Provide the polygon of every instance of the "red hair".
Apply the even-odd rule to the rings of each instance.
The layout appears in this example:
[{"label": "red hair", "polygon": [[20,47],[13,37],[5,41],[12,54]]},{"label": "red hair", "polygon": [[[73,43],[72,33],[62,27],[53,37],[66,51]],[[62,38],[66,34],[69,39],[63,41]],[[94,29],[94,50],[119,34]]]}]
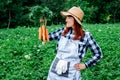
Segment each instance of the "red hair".
[{"label": "red hair", "polygon": [[[74,35],[75,35],[73,39],[74,40],[78,40],[83,38],[84,36],[84,32],[81,25],[77,22],[76,21],[75,19],[74,21],[74,27],[72,28],[74,31]],[[62,36],[64,36],[69,32],[70,28],[68,27],[66,27],[62,34]]]}]

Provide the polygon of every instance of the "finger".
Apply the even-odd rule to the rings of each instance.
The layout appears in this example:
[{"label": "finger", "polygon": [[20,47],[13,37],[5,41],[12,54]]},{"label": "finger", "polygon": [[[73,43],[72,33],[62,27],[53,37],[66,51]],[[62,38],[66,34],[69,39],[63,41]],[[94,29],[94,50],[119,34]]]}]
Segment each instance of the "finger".
[{"label": "finger", "polygon": [[75,64],[74,66],[76,70],[79,70],[79,64]]}]

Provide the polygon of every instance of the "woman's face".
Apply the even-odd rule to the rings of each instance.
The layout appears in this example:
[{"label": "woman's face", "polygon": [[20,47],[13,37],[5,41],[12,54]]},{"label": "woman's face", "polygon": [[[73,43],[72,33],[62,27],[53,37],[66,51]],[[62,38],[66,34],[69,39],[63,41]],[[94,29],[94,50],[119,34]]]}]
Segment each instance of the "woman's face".
[{"label": "woman's face", "polygon": [[67,16],[66,19],[66,27],[73,27],[74,25],[74,18],[71,16]]}]

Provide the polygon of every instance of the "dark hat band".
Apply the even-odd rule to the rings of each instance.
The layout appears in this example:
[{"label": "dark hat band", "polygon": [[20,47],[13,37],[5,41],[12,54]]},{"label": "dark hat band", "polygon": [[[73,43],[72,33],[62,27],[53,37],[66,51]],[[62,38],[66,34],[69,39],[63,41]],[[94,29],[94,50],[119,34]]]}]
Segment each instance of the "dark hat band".
[{"label": "dark hat band", "polygon": [[81,19],[75,15],[68,11],[68,13],[69,13],[77,18],[81,21]]}]

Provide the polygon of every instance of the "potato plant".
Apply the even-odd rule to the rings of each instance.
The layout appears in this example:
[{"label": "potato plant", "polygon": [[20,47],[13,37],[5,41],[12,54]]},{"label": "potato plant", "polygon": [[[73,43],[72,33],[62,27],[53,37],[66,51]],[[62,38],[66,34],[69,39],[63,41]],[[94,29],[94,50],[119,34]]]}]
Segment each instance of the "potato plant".
[{"label": "potato plant", "polygon": [[[31,28],[27,27],[22,27],[18,26],[17,28],[13,29],[0,29],[0,80],[46,80],[50,65],[56,54],[55,50],[57,42],[58,41],[55,41],[49,42],[43,45],[41,41],[38,38],[38,28],[32,27]],[[119,61],[120,53],[120,47],[119,49],[120,43],[120,24],[83,24],[83,28],[87,31],[91,32],[93,36],[101,48],[103,53],[103,57],[99,63],[95,66],[85,69],[87,70],[82,70],[81,72],[83,80],[120,80],[120,59]],[[52,32],[63,26],[64,25],[57,25],[59,26],[53,25],[51,26],[47,26],[49,32]],[[86,54],[85,59],[82,61],[84,62],[90,59],[92,54],[89,49]]]}]

